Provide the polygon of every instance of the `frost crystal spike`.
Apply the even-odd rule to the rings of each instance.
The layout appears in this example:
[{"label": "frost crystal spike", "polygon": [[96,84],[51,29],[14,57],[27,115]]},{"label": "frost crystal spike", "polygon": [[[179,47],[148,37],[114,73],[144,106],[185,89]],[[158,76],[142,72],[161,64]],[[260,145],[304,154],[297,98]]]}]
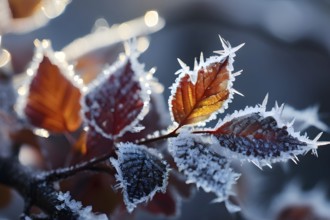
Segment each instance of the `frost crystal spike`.
[{"label": "frost crystal spike", "polygon": [[118,159],[111,158],[110,161],[117,171],[116,178],[118,182],[118,187],[123,189],[124,201],[129,212],[132,212],[137,205],[138,204],[152,199],[156,192],[160,191],[164,193],[166,190],[169,167],[155,152],[143,146],[133,144],[132,143],[119,144],[117,153]]}]

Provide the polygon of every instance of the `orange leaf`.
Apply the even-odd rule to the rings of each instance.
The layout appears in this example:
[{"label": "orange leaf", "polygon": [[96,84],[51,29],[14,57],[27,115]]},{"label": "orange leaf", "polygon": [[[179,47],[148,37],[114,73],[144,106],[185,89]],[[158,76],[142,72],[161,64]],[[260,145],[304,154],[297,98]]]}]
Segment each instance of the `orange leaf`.
[{"label": "orange leaf", "polygon": [[[43,50],[43,56],[33,75],[29,87],[29,92],[27,96],[26,105],[24,109],[24,112],[31,124],[37,127],[43,128],[53,132],[63,132],[67,131],[72,132],[79,128],[82,122],[80,115],[80,101],[81,93],[79,88],[77,88],[69,78],[70,76],[68,66],[56,59],[49,47],[49,42],[45,41],[41,43]],[[40,57],[41,54],[37,52],[34,58]],[[35,63],[30,66],[35,66]]]},{"label": "orange leaf", "polygon": [[228,86],[229,76],[229,72],[227,69],[228,61],[227,59],[222,63],[213,63],[205,68],[198,70],[197,82],[195,84],[191,82],[190,74],[185,74],[180,81],[175,94],[172,98],[171,103],[174,120],[181,125],[194,124],[208,119],[211,115],[213,113],[222,107],[224,103],[229,97],[229,90]]},{"label": "orange leaf", "polygon": [[220,38],[225,51],[215,52],[221,55],[219,56],[213,56],[209,58],[204,62],[201,54],[200,64],[195,63],[195,67],[193,71],[190,71],[188,67],[179,59],[182,69],[178,71],[180,75],[172,89],[172,95],[170,98],[169,103],[171,107],[172,120],[178,123],[180,127],[184,125],[206,122],[214,118],[216,113],[224,111],[227,107],[232,98],[234,92],[237,92],[232,87],[232,83],[240,72],[232,74],[233,66],[232,68],[233,59],[235,52],[243,45],[233,48],[230,47],[229,43]]}]

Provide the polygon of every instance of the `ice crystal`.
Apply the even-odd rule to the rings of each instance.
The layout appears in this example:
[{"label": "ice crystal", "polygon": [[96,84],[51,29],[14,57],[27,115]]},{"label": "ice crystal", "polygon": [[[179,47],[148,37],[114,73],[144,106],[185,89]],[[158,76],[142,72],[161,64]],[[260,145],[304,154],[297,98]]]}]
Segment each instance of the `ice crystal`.
[{"label": "ice crystal", "polygon": [[301,131],[306,129],[311,126],[315,127],[323,131],[330,131],[330,129],[328,125],[321,121],[319,114],[319,106],[317,105],[311,106],[301,110],[298,110],[289,105],[285,105],[283,112],[283,118],[288,119],[292,119],[296,120],[294,126],[296,130],[300,130]]}]

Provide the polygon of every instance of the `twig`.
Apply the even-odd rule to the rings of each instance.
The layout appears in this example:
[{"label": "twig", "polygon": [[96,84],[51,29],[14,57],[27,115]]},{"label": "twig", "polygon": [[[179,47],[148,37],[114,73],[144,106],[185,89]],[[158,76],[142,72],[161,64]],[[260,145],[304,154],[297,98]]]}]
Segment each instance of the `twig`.
[{"label": "twig", "polygon": [[63,168],[55,169],[50,171],[44,172],[40,175],[39,180],[40,182],[44,182],[44,181],[48,182],[52,182],[68,178],[80,172],[88,170],[92,170],[96,168],[94,166],[108,159],[112,156],[114,156],[114,152],[110,152],[110,153],[102,155],[102,156],[94,158],[88,161],[84,161],[84,162],[67,167]]}]

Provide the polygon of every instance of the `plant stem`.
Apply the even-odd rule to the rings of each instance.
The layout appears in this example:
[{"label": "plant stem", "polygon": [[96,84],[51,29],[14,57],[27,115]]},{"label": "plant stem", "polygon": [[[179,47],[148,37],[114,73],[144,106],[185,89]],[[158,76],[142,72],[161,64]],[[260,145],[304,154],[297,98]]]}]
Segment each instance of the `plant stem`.
[{"label": "plant stem", "polygon": [[[105,161],[111,157],[116,155],[115,154],[112,150],[112,152],[108,153],[84,162],[76,164],[75,165],[63,168],[56,169],[49,171],[43,173],[40,178],[40,181],[52,182],[61,180],[72,176],[80,172],[86,171],[89,170],[95,171],[95,165]],[[143,145],[153,143],[159,141],[165,140],[169,138],[177,137],[180,134],[176,132],[179,129],[175,129],[175,130],[165,135],[136,142],[136,144]],[[210,131],[202,130],[200,131],[194,131],[191,133],[198,134],[203,134],[207,133],[208,134],[212,132]]]},{"label": "plant stem", "polygon": [[175,129],[174,131],[169,133],[165,135],[160,136],[148,139],[147,139],[140,141],[136,142],[136,144],[143,145],[159,141],[169,139],[167,138],[177,137],[178,135],[179,134],[175,132]]},{"label": "plant stem", "polygon": [[40,178],[40,181],[43,181],[52,182],[68,178],[80,172],[88,170],[93,170],[93,169],[95,165],[105,161],[106,160],[115,155],[114,152],[110,152],[99,157],[96,157],[92,159],[91,160],[76,164],[75,165],[63,168],[56,169],[46,172],[43,173]]},{"label": "plant stem", "polygon": [[[177,137],[179,134],[177,131],[179,127],[173,131],[165,135],[160,136],[153,138],[148,139],[141,141],[136,142],[136,144],[142,145],[151,143],[163,140],[170,138]],[[212,133],[212,131],[206,130],[198,130],[191,132],[194,134],[208,134]]]}]

